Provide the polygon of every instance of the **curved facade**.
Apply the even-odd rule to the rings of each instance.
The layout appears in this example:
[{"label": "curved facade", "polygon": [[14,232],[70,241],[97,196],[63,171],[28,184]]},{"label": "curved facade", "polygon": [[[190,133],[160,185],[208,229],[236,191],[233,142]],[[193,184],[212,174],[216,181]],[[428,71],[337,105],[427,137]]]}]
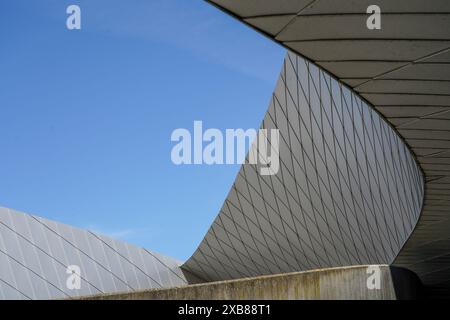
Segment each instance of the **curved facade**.
[{"label": "curved facade", "polygon": [[276,175],[261,176],[256,165],[244,164],[218,216],[199,247],[182,267],[209,281],[307,270],[330,267],[370,264],[391,264],[410,235],[420,216],[424,192],[422,174],[411,153],[395,131],[376,112],[354,93],[315,65],[290,52],[286,57],[281,74],[262,125],[263,129],[279,129],[280,141],[280,169]]},{"label": "curved facade", "polygon": [[[334,77],[360,96],[393,126],[412,151],[424,174],[425,188],[424,206],[418,223],[410,238],[395,259],[394,264],[405,267],[415,272],[427,286],[450,289],[450,90],[450,2],[446,0],[401,0],[397,1],[385,0],[372,1],[366,0],[353,1],[349,0],[208,0],[213,4],[277,42],[331,73]],[[375,3],[381,10],[381,30],[366,29],[367,8]]]},{"label": "curved facade", "polygon": [[[5,208],[0,208],[0,299],[40,299],[63,298],[97,294],[176,286],[188,284],[180,269],[177,261],[147,250],[88,231],[76,228],[39,217],[22,213]],[[68,284],[70,266],[80,267],[76,273],[80,278],[79,287]]]}]

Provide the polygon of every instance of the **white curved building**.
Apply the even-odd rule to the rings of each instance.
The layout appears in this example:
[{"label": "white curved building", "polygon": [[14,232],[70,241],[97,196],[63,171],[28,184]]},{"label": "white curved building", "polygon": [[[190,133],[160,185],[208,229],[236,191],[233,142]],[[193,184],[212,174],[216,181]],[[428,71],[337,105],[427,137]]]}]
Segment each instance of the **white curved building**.
[{"label": "white curved building", "polygon": [[[327,72],[375,110],[398,134],[409,150],[423,174],[423,187],[419,182],[416,187],[425,189],[418,223],[404,245],[395,257],[393,264],[407,268],[415,272],[425,285],[448,293],[450,286],[450,63],[450,2],[445,0],[380,0],[376,1],[326,0],[209,0],[208,2],[216,6]],[[375,4],[381,9],[381,30],[371,30],[367,28],[367,8]],[[414,188],[405,181],[404,186]]]},{"label": "white curved building", "polygon": [[411,152],[396,132],[379,114],[357,95],[318,67],[290,52],[284,62],[281,74],[262,125],[263,129],[278,129],[280,137],[279,155],[280,169],[275,175],[260,175],[256,165],[244,164],[219,214],[196,252],[182,267],[209,281],[344,266],[374,264],[392,264],[414,229],[421,213],[424,191],[423,175]]}]

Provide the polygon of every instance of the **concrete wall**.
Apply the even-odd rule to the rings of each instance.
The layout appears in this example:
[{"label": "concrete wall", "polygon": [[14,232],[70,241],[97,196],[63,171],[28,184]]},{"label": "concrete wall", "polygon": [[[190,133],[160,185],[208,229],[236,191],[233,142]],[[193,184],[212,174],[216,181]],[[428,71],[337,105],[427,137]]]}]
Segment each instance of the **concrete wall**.
[{"label": "concrete wall", "polygon": [[420,283],[413,273],[405,269],[390,267],[386,265],[380,265],[380,289],[368,290],[367,281],[371,274],[367,274],[368,266],[358,266],[324,269],[270,276],[265,276],[235,280],[206,283],[168,289],[159,289],[133,292],[129,293],[102,295],[86,297],[82,299],[116,299],[121,300],[125,299],[152,300],[156,299],[197,300],[208,300],[273,299],[413,299],[417,297],[420,289]]}]

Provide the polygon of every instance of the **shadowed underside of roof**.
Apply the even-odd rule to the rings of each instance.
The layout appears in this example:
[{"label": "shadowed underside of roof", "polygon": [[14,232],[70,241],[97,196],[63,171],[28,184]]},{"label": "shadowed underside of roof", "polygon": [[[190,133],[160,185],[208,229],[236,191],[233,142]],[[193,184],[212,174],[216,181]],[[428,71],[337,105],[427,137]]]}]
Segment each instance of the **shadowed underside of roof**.
[{"label": "shadowed underside of roof", "polygon": [[[450,286],[450,111],[450,0],[411,0],[403,1],[381,0],[375,1],[357,0],[212,0],[208,1],[282,45],[326,70],[372,105],[397,131],[413,152],[425,175],[425,200],[420,220],[413,233],[395,260],[395,264],[406,267],[417,273],[425,284],[446,287]],[[381,30],[369,30],[366,26],[368,6],[374,4],[381,8]]]}]

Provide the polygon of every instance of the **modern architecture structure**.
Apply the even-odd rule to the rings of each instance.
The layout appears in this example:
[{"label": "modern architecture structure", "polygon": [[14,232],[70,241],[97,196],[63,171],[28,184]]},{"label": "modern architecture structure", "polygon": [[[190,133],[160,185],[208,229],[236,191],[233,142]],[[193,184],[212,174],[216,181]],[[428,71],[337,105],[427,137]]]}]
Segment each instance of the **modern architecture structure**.
[{"label": "modern architecture structure", "polygon": [[[41,299],[64,298],[114,292],[133,291],[141,289],[156,288],[178,286],[187,284],[186,278],[179,267],[180,263],[175,260],[141,248],[89,231],[76,228],[39,217],[0,207],[0,299]],[[74,270],[79,278],[79,283],[67,284]]]},{"label": "modern architecture structure", "polygon": [[280,137],[279,150],[280,168],[277,174],[261,176],[256,165],[244,164],[219,214],[197,250],[183,267],[208,280],[220,280],[342,266],[373,264],[392,264],[416,225],[421,212],[424,191],[422,173],[412,154],[392,127],[372,108],[354,93],[315,65],[289,52],[261,128],[268,129],[278,128]]},{"label": "modern architecture structure", "polygon": [[[416,273],[425,286],[445,291],[450,287],[450,3],[445,0],[372,1],[327,0],[210,0],[209,2],[289,49],[261,128],[280,129],[280,169],[275,175],[261,176],[254,165],[244,163],[215,221],[191,258],[183,264],[155,253],[92,233],[7,209],[0,211],[0,298],[50,298],[183,285],[192,282],[203,282],[352,265],[383,264],[405,267]],[[71,265],[80,265],[82,284],[80,291],[66,289],[67,268]],[[381,30],[371,30],[366,27],[367,8],[374,3],[381,8]]]},{"label": "modern architecture structure", "polygon": [[[450,2],[443,0],[426,1],[420,0],[403,1],[295,0],[251,0],[247,1],[231,0],[211,0],[210,2],[326,71],[370,106],[395,130],[411,152],[423,174],[424,196],[419,220],[408,240],[395,257],[393,263],[407,268],[417,273],[425,285],[447,290],[450,285],[450,93]],[[371,5],[378,5],[381,10],[381,30],[371,30],[366,27],[367,9]]]}]

